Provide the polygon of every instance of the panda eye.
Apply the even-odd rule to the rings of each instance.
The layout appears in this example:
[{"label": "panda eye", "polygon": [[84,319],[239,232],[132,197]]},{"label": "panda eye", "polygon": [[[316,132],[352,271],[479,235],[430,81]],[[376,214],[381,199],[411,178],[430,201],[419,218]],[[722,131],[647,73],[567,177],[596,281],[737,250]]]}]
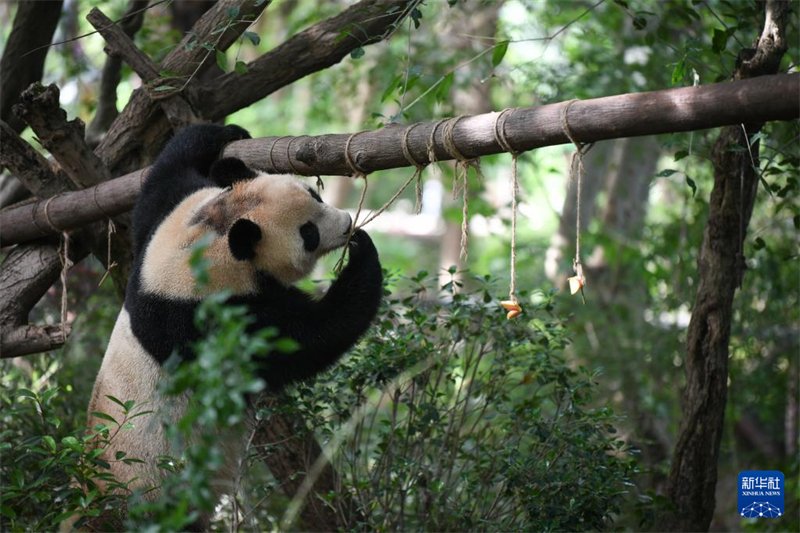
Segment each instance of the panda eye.
[{"label": "panda eye", "polygon": [[300,227],[300,234],[304,242],[305,251],[312,252],[317,249],[320,243],[320,235],[317,227],[313,222],[308,222]]},{"label": "panda eye", "polygon": [[312,189],[309,188],[308,191],[309,193],[317,202],[322,203],[324,202],[317,192]]}]

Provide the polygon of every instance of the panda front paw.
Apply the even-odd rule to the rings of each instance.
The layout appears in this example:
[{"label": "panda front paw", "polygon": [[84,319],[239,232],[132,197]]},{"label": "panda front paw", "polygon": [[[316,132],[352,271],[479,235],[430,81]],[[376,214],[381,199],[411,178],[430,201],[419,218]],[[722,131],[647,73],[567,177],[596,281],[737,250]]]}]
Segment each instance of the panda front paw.
[{"label": "panda front paw", "polygon": [[372,258],[377,259],[378,255],[377,250],[372,240],[364,230],[359,229],[351,237],[349,245],[349,264],[359,263]]}]

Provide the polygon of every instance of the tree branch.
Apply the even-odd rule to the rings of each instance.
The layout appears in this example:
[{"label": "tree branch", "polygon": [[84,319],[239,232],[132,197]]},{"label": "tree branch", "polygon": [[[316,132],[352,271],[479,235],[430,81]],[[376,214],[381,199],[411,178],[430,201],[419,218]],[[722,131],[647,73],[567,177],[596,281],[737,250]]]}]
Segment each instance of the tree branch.
[{"label": "tree branch", "polygon": [[[147,84],[159,78],[159,72],[148,56],[138,49],[124,30],[116,25],[97,8],[93,8],[87,16],[87,20],[94,26],[107,42],[106,51],[110,55],[109,59],[115,58],[119,61],[124,60],[140,77]],[[198,121],[193,109],[180,95],[176,94],[159,99],[159,104],[166,115],[171,125],[176,129]]]},{"label": "tree branch", "polygon": [[12,108],[21,92],[32,83],[41,80],[45,60],[48,50],[47,46],[22,58],[21,56],[38,47],[50,44],[61,14],[63,0],[47,2],[19,2],[13,26],[0,61],[0,120],[6,121],[16,133],[21,132],[25,127],[25,123],[13,115]]},{"label": "tree branch", "polygon": [[[9,252],[0,268],[0,357],[7,358],[54,349],[64,343],[64,337],[60,326],[37,326],[27,324],[29,312],[59,276],[62,266],[59,256],[59,245],[50,243],[26,244],[17,246]],[[76,264],[87,255],[88,249],[80,243],[86,240],[86,235],[82,231],[80,237],[71,241],[70,253],[72,261]]]},{"label": "tree branch", "polygon": [[[714,184],[709,201],[708,218],[698,256],[698,285],[686,342],[686,384],[682,398],[683,416],[672,460],[666,493],[675,508],[663,513],[657,529],[664,531],[707,531],[714,514],[720,442],[723,434],[728,378],[728,363],[732,308],[736,288],[740,286],[745,267],[744,241],[753,209],[759,181],[757,162],[759,155],[759,141],[750,146],[749,138],[759,131],[764,120],[751,119],[723,129],[713,148]],[[765,5],[765,26],[756,50],[743,50],[735,78],[776,73],[787,47],[785,32],[789,3],[783,0],[768,0]],[[751,82],[772,79],[776,76],[764,76]],[[746,149],[742,151],[730,150],[733,145]],[[783,95],[797,95],[796,89]]]},{"label": "tree branch", "polygon": [[68,122],[66,112],[60,108],[59,99],[60,90],[54,85],[44,86],[37,81],[26,89],[20,97],[20,102],[14,106],[15,114],[27,122],[36,134],[41,145],[50,152],[73,183],[81,188],[93,186],[107,179],[108,173],[102,162],[86,145],[84,124],[78,117]]},{"label": "tree branch", "polygon": [[[643,93],[627,94],[577,102],[569,107],[569,125],[576,139],[583,143],[607,139],[696,130],[734,124],[797,119],[800,115],[800,102],[782,95],[800,93],[800,73],[762,77],[757,79]],[[352,173],[343,153],[350,134],[331,134],[312,137],[270,137],[234,142],[227,146],[223,156],[239,158],[252,167],[275,173],[294,173],[293,168],[303,175],[348,175]],[[87,197],[95,193],[92,189],[60,196],[51,202],[50,215],[57,227],[73,228],[90,221],[131,210],[143,178],[140,172],[135,172],[98,187],[97,194],[103,210]],[[505,122],[506,136],[513,147],[520,151],[569,142],[562,128],[562,116],[566,103],[559,103],[531,108],[518,108]],[[390,126],[377,131],[363,132],[352,139],[350,151],[358,166],[369,172],[411,166],[402,151],[403,127]],[[454,141],[460,151],[469,158],[504,152],[494,135],[496,112],[463,118],[454,129]],[[27,240],[42,235],[29,225],[35,206],[25,205],[0,212],[0,240],[8,244]],[[416,162],[427,163],[427,143],[435,121],[417,126],[409,136],[409,151]],[[440,161],[452,160],[443,143],[443,127],[439,126],[434,137],[436,158]]]},{"label": "tree branch", "polygon": [[338,14],[299,33],[247,65],[247,72],[242,74],[231,72],[220,77],[207,86],[198,88],[196,101],[204,116],[213,121],[218,120],[263,98],[281,88],[312,73],[325,69],[339,62],[355,49],[380,41],[401,23],[412,0],[363,0]]},{"label": "tree branch", "polygon": [[[50,152],[73,183],[81,188],[93,186],[108,180],[108,173],[104,164],[88,147],[84,139],[84,123],[78,118],[67,122],[66,113],[59,107],[59,90],[54,84],[44,88],[38,81],[22,93],[20,103],[14,106],[15,112],[31,126],[43,146]],[[109,271],[118,293],[124,296],[132,251],[129,232],[125,231],[117,231],[112,236],[111,260],[118,265]],[[30,212],[31,216],[41,215],[41,218],[31,218],[30,221],[42,235],[41,229],[46,228],[48,232],[62,231],[73,228],[60,225],[50,216],[53,200],[44,201],[43,208],[41,202],[34,203]],[[106,239],[92,239],[91,249],[100,262],[107,266],[109,250]],[[127,220],[118,218],[115,221],[122,230],[128,226]],[[93,196],[92,201],[98,209],[102,209]],[[107,212],[103,217],[111,215]]]},{"label": "tree branch", "polygon": [[55,172],[48,161],[28,143],[19,136],[10,125],[0,120],[0,144],[3,148],[0,152],[0,165],[9,169],[24,186],[35,195],[44,198],[58,194],[65,191],[76,190],[77,186],[62,172]]},{"label": "tree branch", "polygon": [[[96,153],[114,174],[130,172],[151,163],[172,132],[172,127],[164,113],[158,108],[159,102],[152,100],[145,89],[137,89],[123,111],[110,127],[108,133],[98,147]],[[214,55],[198,43],[216,43],[216,49],[224,51],[232,44],[269,3],[265,2],[256,5],[256,0],[220,0],[201,18],[178,46],[164,60],[158,69],[172,71],[185,76],[198,75],[214,61]],[[221,34],[211,35],[214,31],[225,26],[229,20],[228,10],[238,8],[237,22]],[[197,35],[195,46],[190,45]]]},{"label": "tree branch", "polygon": [[[119,114],[116,106],[117,98],[117,88],[121,80],[122,58],[110,53],[104,65],[101,77],[97,110],[92,121],[87,129],[86,140],[90,146],[96,146],[102,137]],[[129,39],[140,29],[143,23],[145,10],[150,0],[130,0],[126,11],[119,24],[114,27]],[[109,19],[107,25],[113,24]],[[95,24],[96,29],[101,30]]]}]

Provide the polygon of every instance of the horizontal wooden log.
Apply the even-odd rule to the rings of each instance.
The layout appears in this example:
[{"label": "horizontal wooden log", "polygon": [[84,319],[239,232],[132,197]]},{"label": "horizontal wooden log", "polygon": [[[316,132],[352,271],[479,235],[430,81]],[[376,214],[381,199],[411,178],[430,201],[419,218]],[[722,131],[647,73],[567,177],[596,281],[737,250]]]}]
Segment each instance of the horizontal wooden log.
[{"label": "horizontal wooden log", "polygon": [[147,170],[146,168],[116,179],[110,180],[93,187],[53,197],[48,203],[47,199],[17,207],[12,207],[0,212],[0,246],[6,246],[54,234],[56,228],[60,231],[69,230],[109,217],[113,217],[130,210],[135,203],[142,181]]},{"label": "horizontal wooden log", "polygon": [[[505,134],[512,148],[521,151],[570,142],[563,128],[565,110],[569,104],[566,120],[575,140],[586,143],[609,139],[699,130],[743,123],[747,124],[800,119],[800,100],[794,96],[800,94],[800,73],[700,86],[630,94],[517,109],[505,118]],[[295,173],[303,175],[351,175],[353,171],[345,158],[345,148],[351,136],[350,155],[357,166],[367,172],[412,166],[403,154],[402,141],[406,126],[388,126],[379,130],[352,134],[332,134],[310,137],[269,137],[232,142],[224,149],[224,156],[240,158],[252,167],[273,173]],[[100,185],[97,195],[102,211],[93,200],[93,188],[61,195],[51,201],[48,212],[53,225],[62,229],[72,228],[129,210],[133,207],[142,179],[141,170]],[[504,152],[495,138],[496,112],[462,118],[453,129],[453,142],[465,157],[477,157]],[[0,240],[4,245],[25,241],[53,231],[44,221],[43,202],[0,211]],[[445,125],[437,121],[419,124],[408,135],[410,155],[419,163],[428,164],[427,147],[431,132],[435,127],[434,150],[437,161],[453,160],[443,142]],[[31,228],[35,216],[41,227]]]}]

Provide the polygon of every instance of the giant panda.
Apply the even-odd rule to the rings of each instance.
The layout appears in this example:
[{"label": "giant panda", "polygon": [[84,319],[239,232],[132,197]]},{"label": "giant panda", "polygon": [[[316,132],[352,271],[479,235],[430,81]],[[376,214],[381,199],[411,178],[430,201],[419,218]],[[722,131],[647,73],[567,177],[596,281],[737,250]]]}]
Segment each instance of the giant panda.
[{"label": "giant panda", "polygon": [[[147,176],[134,210],[132,228],[134,258],[123,308],[118,316],[91,396],[89,412],[116,414],[120,409],[108,396],[148,405],[148,409],[160,410],[157,387],[167,369],[161,368],[174,351],[185,360],[194,357],[189,346],[203,334],[195,328],[194,313],[204,294],[198,291],[188,262],[193,244],[208,234],[212,237],[204,255],[209,261],[209,283],[204,292],[230,289],[232,303],[246,306],[252,319],[251,331],[275,326],[281,336],[294,339],[300,348],[292,353],[270,353],[260,361],[260,375],[272,390],[315,376],[334,363],[363,336],[376,315],[382,295],[382,271],[375,245],[363,230],[355,231],[349,243],[349,262],[321,299],[315,299],[292,285],[309,274],[321,256],[346,244],[351,229],[352,219],[346,212],[325,204],[317,193],[295,177],[254,172],[238,159],[218,159],[225,144],[251,136],[238,126],[196,125],[182,130],[168,143]],[[173,452],[157,417],[141,417],[132,430],[118,432],[104,456],[109,459],[119,450],[144,462],[127,465],[120,461],[108,461],[118,482],[132,482],[131,488],[158,486],[162,472],[156,465],[158,456]],[[226,490],[225,476],[231,478],[244,450],[240,443],[230,443],[229,464],[215,475],[222,479],[214,488],[217,498]],[[171,417],[180,418],[186,398],[171,406]],[[102,422],[90,414],[89,427]]]}]

